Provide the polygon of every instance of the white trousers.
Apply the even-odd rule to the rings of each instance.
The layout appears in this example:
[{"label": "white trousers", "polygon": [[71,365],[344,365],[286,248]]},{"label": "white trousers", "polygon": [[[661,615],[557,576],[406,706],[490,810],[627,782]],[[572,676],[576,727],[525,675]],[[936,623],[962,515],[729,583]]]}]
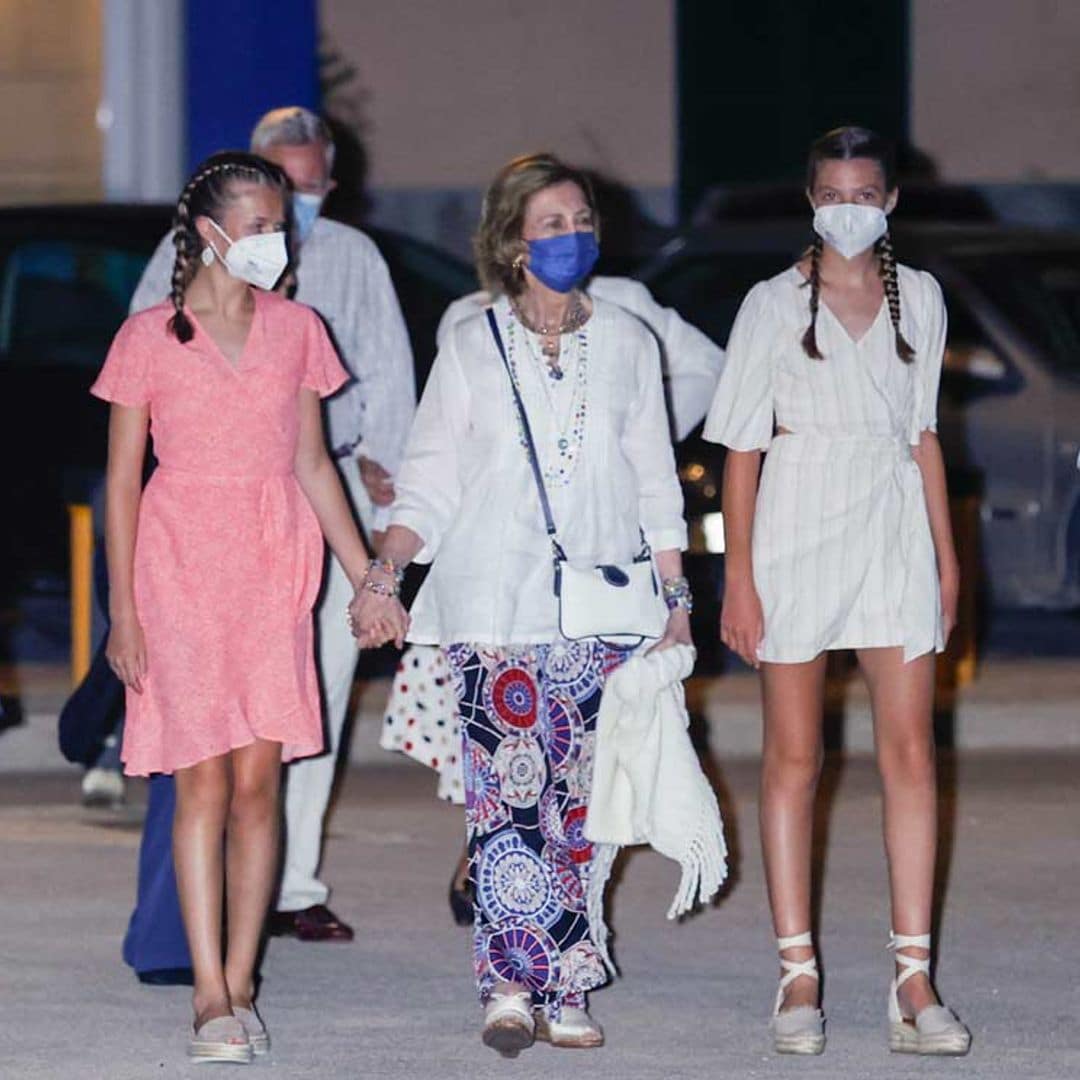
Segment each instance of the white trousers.
[{"label": "white trousers", "polygon": [[[280,911],[295,911],[328,901],[329,889],[317,876],[321,859],[324,820],[331,793],[358,655],[355,641],[347,625],[347,607],[354,593],[341,563],[328,551],[324,588],[317,614],[317,659],[323,695],[327,750],[321,755],[296,761],[285,768],[285,841],[283,873],[276,908]],[[337,462],[345,489],[369,538],[374,509],[361,480],[357,460],[350,456]]]}]

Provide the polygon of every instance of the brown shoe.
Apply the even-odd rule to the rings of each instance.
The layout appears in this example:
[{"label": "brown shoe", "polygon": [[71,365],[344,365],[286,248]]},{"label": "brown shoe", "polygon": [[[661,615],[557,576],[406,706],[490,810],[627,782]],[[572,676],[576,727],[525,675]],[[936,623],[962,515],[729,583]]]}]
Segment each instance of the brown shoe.
[{"label": "brown shoe", "polygon": [[299,911],[285,912],[279,911],[271,913],[267,921],[267,931],[270,936],[293,936],[302,941],[314,942],[319,941],[334,941],[345,942],[352,941],[354,937],[354,930],[341,920],[326,905],[318,904]]}]

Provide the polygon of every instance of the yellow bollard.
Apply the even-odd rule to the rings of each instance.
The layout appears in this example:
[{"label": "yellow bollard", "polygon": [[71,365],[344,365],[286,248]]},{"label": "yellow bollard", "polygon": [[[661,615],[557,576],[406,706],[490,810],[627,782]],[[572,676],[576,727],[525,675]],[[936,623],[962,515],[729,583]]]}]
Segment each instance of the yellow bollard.
[{"label": "yellow bollard", "polygon": [[89,670],[91,659],[93,567],[94,541],[92,507],[82,504],[69,504],[70,534],[71,643],[71,673],[73,686],[78,686]]}]

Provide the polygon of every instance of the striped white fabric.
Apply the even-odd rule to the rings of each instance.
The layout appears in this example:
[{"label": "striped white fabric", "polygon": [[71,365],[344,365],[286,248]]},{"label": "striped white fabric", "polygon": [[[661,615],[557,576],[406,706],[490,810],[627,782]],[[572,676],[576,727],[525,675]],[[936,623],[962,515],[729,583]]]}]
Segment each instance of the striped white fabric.
[{"label": "striped white fabric", "polygon": [[[767,450],[756,506],[752,543],[753,574],[764,612],[765,634],[758,656],[768,662],[804,662],[829,649],[903,646],[905,661],[943,647],[940,601],[934,552],[919,469],[910,453],[923,431],[936,431],[936,402],[946,335],[946,313],[940,287],[929,273],[898,267],[902,331],[917,353],[913,364],[900,361],[886,303],[869,331],[856,343],[822,302],[817,321],[817,341],[825,359],[813,360],[804,353],[800,341],[809,321],[808,289],[797,267],[756,285],[745,298],[728,341],[726,364],[705,425],[704,437],[738,451]],[[773,434],[778,426],[793,434]]]}]

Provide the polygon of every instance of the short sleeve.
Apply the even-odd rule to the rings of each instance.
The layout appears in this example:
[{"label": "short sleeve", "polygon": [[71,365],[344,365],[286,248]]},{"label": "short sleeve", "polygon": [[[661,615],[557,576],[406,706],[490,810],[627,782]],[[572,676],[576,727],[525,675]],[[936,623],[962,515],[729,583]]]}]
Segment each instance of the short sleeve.
[{"label": "short sleeve", "polygon": [[772,377],[775,336],[780,325],[768,282],[760,282],[750,290],[739,309],[728,340],[725,363],[703,430],[703,438],[738,451],[763,450],[769,448],[774,428]]},{"label": "short sleeve", "polygon": [[122,324],[111,345],[104,364],[90,390],[93,395],[108,402],[124,406],[137,407],[149,404],[151,397],[151,385],[150,372],[152,346],[138,324],[140,320],[130,318]]},{"label": "short sleeve", "polygon": [[918,444],[921,432],[937,432],[937,402],[947,334],[947,313],[941,286],[931,274],[923,272],[918,275],[921,292],[921,308],[917,341],[913,343],[916,353],[914,362],[916,369],[915,403],[910,441],[913,445]]},{"label": "short sleeve", "polygon": [[309,325],[305,340],[304,373],[302,379],[303,386],[316,392],[322,398],[329,397],[351,379],[340,360],[323,323],[317,314],[308,308]]}]

